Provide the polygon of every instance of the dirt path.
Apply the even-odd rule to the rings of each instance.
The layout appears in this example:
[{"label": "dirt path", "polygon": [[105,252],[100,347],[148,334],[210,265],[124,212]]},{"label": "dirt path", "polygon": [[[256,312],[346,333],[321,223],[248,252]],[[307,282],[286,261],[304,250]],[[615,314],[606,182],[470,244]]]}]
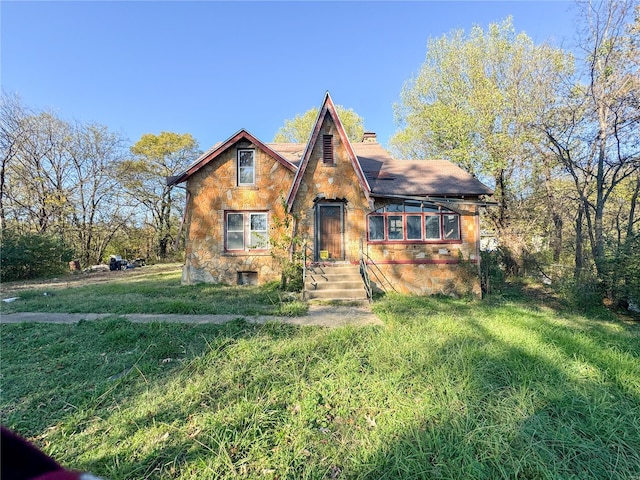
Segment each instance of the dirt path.
[{"label": "dirt path", "polygon": [[165,273],[177,273],[181,271],[182,265],[178,263],[173,263],[169,264],[160,264],[115,271],[109,271],[107,264],[101,268],[93,271],[71,272],[55,278],[24,281],[6,282],[0,284],[0,297],[5,298],[14,296],[16,292],[23,290],[36,288],[41,289],[50,289],[74,287],[82,286],[90,284],[97,284],[110,282],[124,277],[128,278],[133,277],[143,278],[149,276]]},{"label": "dirt path", "polygon": [[88,313],[55,313],[33,312],[19,312],[0,315],[0,323],[61,323],[70,324],[77,323],[82,320],[94,321],[109,317],[116,317],[125,318],[133,322],[141,323],[156,322],[201,324],[203,323],[220,324],[239,319],[243,319],[248,322],[261,324],[269,322],[287,323],[302,326],[312,326],[335,327],[350,325],[356,326],[375,325],[383,325],[382,321],[372,312],[370,306],[344,306],[322,305],[310,305],[308,315],[296,317],[269,316],[265,315],[251,316],[227,314],[223,315],[188,315],[166,314],[129,314],[123,315]]}]

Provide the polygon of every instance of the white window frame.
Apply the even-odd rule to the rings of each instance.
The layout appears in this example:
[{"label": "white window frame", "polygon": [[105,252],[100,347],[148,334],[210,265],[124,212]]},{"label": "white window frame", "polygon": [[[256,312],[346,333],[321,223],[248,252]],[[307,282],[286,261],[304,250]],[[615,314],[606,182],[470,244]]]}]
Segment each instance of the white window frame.
[{"label": "white window frame", "polygon": [[[238,149],[237,154],[237,182],[238,186],[254,186],[256,183],[256,157],[254,149]],[[242,155],[250,152],[252,162],[251,166],[242,166],[241,161]],[[242,177],[242,172],[249,171],[251,172],[251,182],[245,182],[241,181]]]},{"label": "white window frame", "polygon": [[[225,251],[232,252],[265,251],[269,249],[269,213],[265,211],[226,211],[225,216],[224,239]],[[229,216],[242,215],[242,248],[229,248],[229,233],[237,233],[241,230],[229,230]],[[265,230],[252,230],[252,219],[259,216],[264,216],[264,220]],[[253,241],[255,235],[262,235],[265,239],[259,244]]]}]

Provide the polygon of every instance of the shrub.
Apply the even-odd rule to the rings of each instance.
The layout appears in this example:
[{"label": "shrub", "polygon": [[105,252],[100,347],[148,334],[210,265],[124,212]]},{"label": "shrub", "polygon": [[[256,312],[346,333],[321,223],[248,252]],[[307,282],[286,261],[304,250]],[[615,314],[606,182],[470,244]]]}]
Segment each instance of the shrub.
[{"label": "shrub", "polygon": [[52,236],[34,233],[19,233],[9,230],[4,230],[1,236],[0,261],[0,281],[8,281],[29,279],[58,274],[65,271],[68,267],[68,262],[74,257],[71,249],[65,246],[61,240]]},{"label": "shrub", "polygon": [[640,234],[636,234],[625,241],[623,245],[607,258],[606,265],[606,271],[604,280],[608,295],[616,304],[627,307],[631,301],[637,304],[640,302]]}]

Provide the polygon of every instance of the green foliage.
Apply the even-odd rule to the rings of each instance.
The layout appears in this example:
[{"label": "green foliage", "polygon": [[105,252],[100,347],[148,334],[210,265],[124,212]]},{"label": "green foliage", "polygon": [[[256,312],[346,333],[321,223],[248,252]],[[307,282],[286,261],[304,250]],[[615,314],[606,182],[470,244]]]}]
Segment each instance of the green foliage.
[{"label": "green foliage", "polygon": [[36,233],[18,233],[11,230],[2,231],[0,254],[0,281],[23,280],[54,275],[68,270],[68,262],[73,258],[73,252],[58,238],[48,235]]},{"label": "green foliage", "polygon": [[303,265],[304,247],[302,239],[296,232],[297,217],[287,211],[286,198],[280,197],[279,202],[283,215],[272,214],[271,219],[272,225],[270,239],[270,252],[273,259],[280,265],[281,273],[280,289],[287,291],[300,291],[304,288],[303,281]]},{"label": "green foliage", "polygon": [[481,251],[481,282],[483,293],[497,293],[501,291],[505,284],[505,270],[503,269],[501,255],[498,250],[492,251]]},{"label": "green foliage", "polygon": [[480,302],[459,299],[388,295],[372,307],[386,324],[382,327],[307,328],[280,324],[255,325],[237,321],[222,325],[134,324],[117,318],[74,325],[32,324],[1,324],[3,393],[0,400],[3,424],[32,439],[62,464],[112,479],[278,478],[282,479],[373,478],[571,479],[586,478],[630,479],[640,475],[640,361],[638,357],[639,326],[611,316],[597,317],[576,314],[572,309],[556,311],[515,291]]},{"label": "green foliage", "polygon": [[179,174],[200,155],[198,144],[192,134],[179,134],[171,132],[162,132],[158,135],[144,134],[131,148],[131,153],[136,157],[122,164],[121,174],[129,179],[125,187],[143,208],[154,230],[155,256],[163,261],[171,258],[172,241],[177,237],[179,220],[178,212],[183,206],[184,194],[182,189],[177,189],[175,185],[167,185],[167,177]]},{"label": "green foliage", "polygon": [[640,305],[640,234],[636,234],[630,238],[627,238],[622,247],[613,254],[607,257],[606,266],[605,284],[607,288],[609,296],[618,304],[625,306],[630,302]]},{"label": "green foliage", "polygon": [[[274,138],[273,142],[284,143],[306,143],[309,139],[319,111],[318,107],[314,107],[303,114],[298,114],[292,119],[285,120],[285,124],[279,129]],[[350,110],[337,104],[336,109],[348,137],[351,142],[360,142],[364,133],[364,119],[351,109]]]},{"label": "green foliage", "polygon": [[603,308],[603,299],[604,293],[602,284],[592,272],[583,272],[579,277],[569,276],[562,276],[554,283],[554,287],[564,304],[580,312],[590,311]]}]

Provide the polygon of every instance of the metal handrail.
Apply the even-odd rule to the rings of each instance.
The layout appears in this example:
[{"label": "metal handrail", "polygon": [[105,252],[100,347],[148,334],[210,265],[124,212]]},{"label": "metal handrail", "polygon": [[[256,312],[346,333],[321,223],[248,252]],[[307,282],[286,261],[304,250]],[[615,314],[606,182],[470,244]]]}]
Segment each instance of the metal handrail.
[{"label": "metal handrail", "polygon": [[305,239],[302,246],[303,254],[303,287],[302,291],[303,296],[303,300],[305,300],[306,287],[307,265],[308,255],[308,251],[312,252],[311,253],[311,258],[313,258],[313,248],[309,247],[306,239]]},{"label": "metal handrail", "polygon": [[367,268],[367,264],[364,257],[365,257],[362,239],[360,241],[360,253],[359,257],[360,273],[362,277],[363,281],[368,300],[371,301],[372,299],[372,289],[369,277]]}]

